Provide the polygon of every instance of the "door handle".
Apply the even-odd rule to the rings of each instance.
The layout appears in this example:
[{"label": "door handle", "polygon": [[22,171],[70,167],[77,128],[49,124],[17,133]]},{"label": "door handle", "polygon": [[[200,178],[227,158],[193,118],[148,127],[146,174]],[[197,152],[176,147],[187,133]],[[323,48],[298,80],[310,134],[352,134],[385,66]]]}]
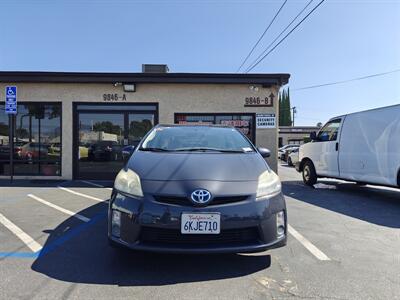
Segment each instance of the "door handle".
[{"label": "door handle", "polygon": [[337,141],[335,147],[336,151],[338,151],[339,147],[339,145]]}]

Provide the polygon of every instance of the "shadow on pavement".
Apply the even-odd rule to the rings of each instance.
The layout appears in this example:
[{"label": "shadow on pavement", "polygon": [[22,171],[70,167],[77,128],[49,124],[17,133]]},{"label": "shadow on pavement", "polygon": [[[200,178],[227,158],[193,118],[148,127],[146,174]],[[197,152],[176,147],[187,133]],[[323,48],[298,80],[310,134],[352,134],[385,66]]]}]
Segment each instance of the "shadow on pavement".
[{"label": "shadow on pavement", "polygon": [[379,225],[395,228],[400,228],[400,190],[383,188],[371,186],[359,186],[354,183],[318,180],[314,188],[305,186],[302,181],[282,181],[285,196],[317,206],[361,220]]},{"label": "shadow on pavement", "polygon": [[179,283],[203,281],[239,277],[254,273],[269,267],[271,263],[270,255],[251,255],[180,255],[144,253],[111,248],[108,244],[106,235],[107,225],[106,215],[107,205],[100,203],[80,212],[84,216],[94,216],[89,223],[83,224],[73,218],[68,219],[52,231],[43,249],[44,254],[39,256],[34,262],[31,268],[35,271],[55,279],[69,282],[117,285],[126,286],[165,285]]}]

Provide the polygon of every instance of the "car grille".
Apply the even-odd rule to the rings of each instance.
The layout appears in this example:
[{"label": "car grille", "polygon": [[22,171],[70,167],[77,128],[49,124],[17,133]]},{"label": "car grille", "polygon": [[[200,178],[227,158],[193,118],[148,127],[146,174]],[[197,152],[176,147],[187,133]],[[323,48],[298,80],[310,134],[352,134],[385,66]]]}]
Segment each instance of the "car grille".
[{"label": "car grille", "polygon": [[[179,196],[162,196],[156,195],[158,196],[154,196],[155,200],[158,202],[177,205],[193,205],[193,204],[188,198]],[[216,197],[212,199],[212,201],[206,206],[209,206],[225,204],[243,201],[247,199],[250,196],[246,195],[239,195],[237,196]]]},{"label": "car grille", "polygon": [[139,240],[145,243],[149,243],[181,245],[194,245],[198,246],[221,245],[221,246],[247,244],[259,243],[259,232],[257,227],[253,227],[237,229],[221,230],[220,234],[181,234],[180,230],[170,229],[164,229],[149,227],[142,227]]}]

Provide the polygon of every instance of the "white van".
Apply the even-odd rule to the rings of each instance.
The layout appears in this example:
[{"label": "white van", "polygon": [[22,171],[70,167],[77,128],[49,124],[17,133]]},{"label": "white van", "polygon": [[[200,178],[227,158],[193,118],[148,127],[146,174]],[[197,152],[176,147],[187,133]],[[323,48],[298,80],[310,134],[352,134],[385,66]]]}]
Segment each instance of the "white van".
[{"label": "white van", "polygon": [[356,182],[360,184],[370,184],[400,187],[400,105],[395,105],[336,117],[328,121],[317,133],[313,132],[310,136],[312,142],[302,145],[299,150],[299,161],[296,165],[297,171],[302,172],[304,184],[314,185],[319,177],[337,178]]}]

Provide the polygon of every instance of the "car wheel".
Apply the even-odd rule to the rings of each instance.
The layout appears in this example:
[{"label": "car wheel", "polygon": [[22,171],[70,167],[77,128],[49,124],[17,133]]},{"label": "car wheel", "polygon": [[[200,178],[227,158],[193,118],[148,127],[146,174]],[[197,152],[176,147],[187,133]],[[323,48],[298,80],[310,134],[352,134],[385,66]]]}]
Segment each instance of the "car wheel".
[{"label": "car wheel", "polygon": [[306,161],[303,167],[302,175],[304,184],[305,184],[309,186],[313,186],[317,181],[317,176],[313,163],[310,161]]},{"label": "car wheel", "polygon": [[293,166],[293,165],[292,161],[290,157],[289,156],[287,162],[288,166]]},{"label": "car wheel", "polygon": [[125,248],[124,246],[114,241],[109,238],[108,239],[108,243],[110,247],[115,249],[119,251],[124,250]]}]

